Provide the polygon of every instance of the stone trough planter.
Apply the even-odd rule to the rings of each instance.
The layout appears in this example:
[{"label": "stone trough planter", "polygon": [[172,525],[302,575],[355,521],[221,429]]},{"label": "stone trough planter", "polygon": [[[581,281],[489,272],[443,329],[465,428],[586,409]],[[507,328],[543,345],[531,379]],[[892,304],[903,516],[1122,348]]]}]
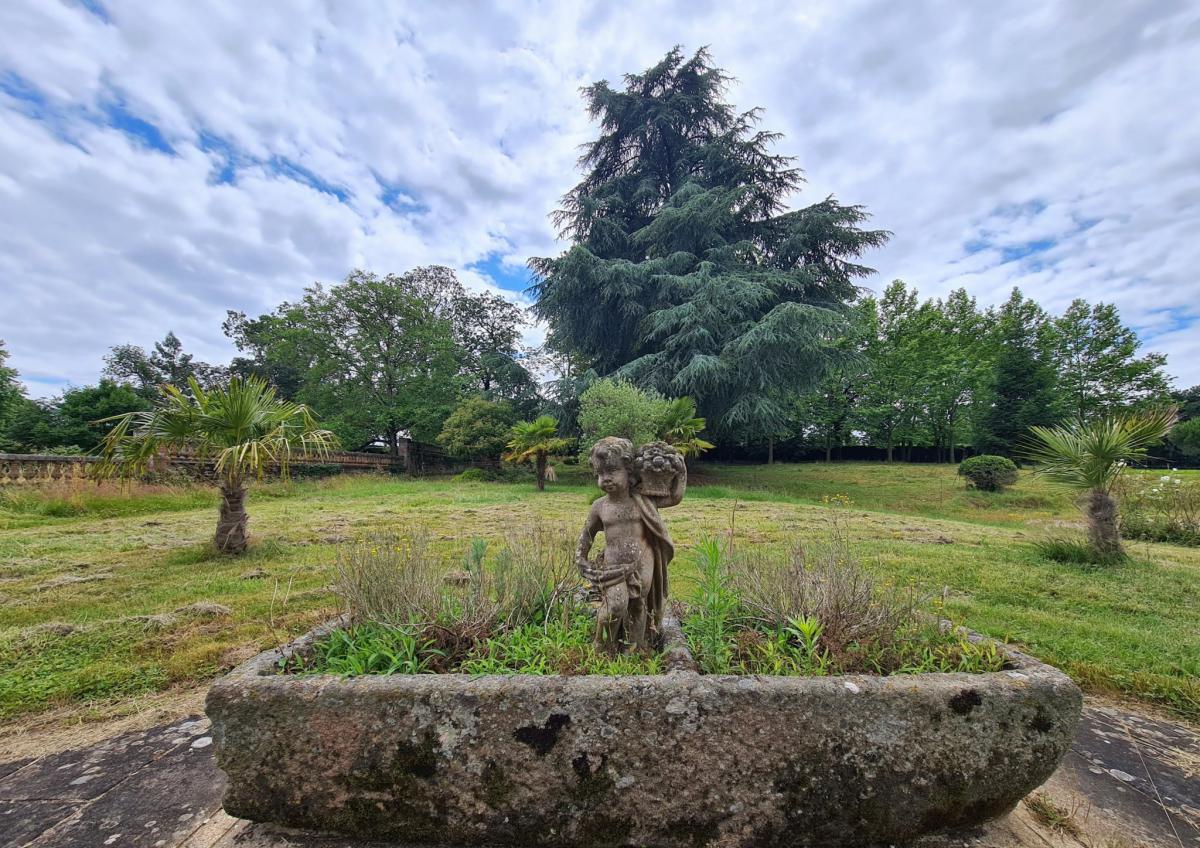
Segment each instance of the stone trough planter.
[{"label": "stone trough planter", "polygon": [[899,843],[930,831],[973,825],[1006,811],[1051,775],[1068,749],[1081,709],[1081,693],[1064,673],[1012,650],[1008,669],[998,673],[806,678],[703,676],[686,670],[686,657],[668,663],[676,671],[653,677],[563,677],[439,675],[348,678],[278,675],[276,665],[283,654],[307,648],[324,627],[283,649],[260,654],[215,683],[207,700],[220,765],[229,778],[224,807],[234,816],[292,826],[421,844],[593,846],[831,846]]}]

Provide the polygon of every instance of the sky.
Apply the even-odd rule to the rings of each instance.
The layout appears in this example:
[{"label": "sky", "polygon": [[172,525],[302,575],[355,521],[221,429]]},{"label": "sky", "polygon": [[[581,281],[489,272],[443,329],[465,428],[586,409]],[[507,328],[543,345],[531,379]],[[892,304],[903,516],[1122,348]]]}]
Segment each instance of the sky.
[{"label": "sky", "polygon": [[316,281],[336,283],[356,266],[387,274],[434,262],[456,268],[465,284],[528,304],[526,259],[562,251],[548,215],[578,178],[578,147],[596,133],[581,105],[580,86],[650,67],[674,45],[709,48],[716,63],[735,77],[727,98],[741,108],[763,107],[763,127],[784,133],[775,151],[795,157],[808,179],[793,208],[834,196],[865,207],[893,239],[865,260],[879,272],[866,283],[877,292],[898,277],[932,298],[964,286],[984,306],[1004,301],[1014,285],[1055,313],[1077,298],[1115,303],[1151,351],[1164,352],[1180,388],[1200,383],[1200,3],[1167,0],[1052,2],[754,2],[454,3],[235,2],[151,3],[116,0],[6,0],[0,6],[0,334],[32,397],[97,381],[108,348],[126,342],[148,347],[172,330],[199,359],[224,363],[235,351],[220,329],[226,310],[265,313]]}]

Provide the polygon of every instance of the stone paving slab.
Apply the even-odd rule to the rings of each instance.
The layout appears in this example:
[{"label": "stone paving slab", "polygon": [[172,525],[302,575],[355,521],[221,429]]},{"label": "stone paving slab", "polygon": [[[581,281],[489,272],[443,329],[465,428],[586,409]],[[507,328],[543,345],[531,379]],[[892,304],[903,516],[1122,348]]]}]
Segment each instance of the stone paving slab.
[{"label": "stone paving slab", "polygon": [[192,747],[208,737],[202,737],[179,744],[167,754],[124,779],[117,788],[102,795],[27,845],[31,848],[91,848],[98,845],[134,848],[163,848],[180,845],[206,823],[220,807],[225,782],[208,746]]},{"label": "stone paving slab", "polygon": [[28,764],[34,761],[32,758],[26,758],[0,763],[0,780]]},{"label": "stone paving slab", "polygon": [[25,845],[42,834],[48,823],[52,824],[67,819],[83,806],[82,802],[76,802],[49,800],[0,802],[0,848],[17,848]]},{"label": "stone paving slab", "polygon": [[[213,761],[207,719],[196,717],[143,731],[126,733],[85,748],[0,765],[0,848],[294,848],[384,848],[384,844],[295,831],[231,818],[219,808],[225,779]],[[1160,846],[1200,848],[1200,734],[1188,727],[1121,708],[1089,702],[1071,751],[1057,773],[1040,789],[1068,811],[1084,832],[1076,840],[1047,830],[1022,806],[1007,816],[969,832],[927,838],[912,848],[1007,848],[1079,845],[1086,848]]]},{"label": "stone paving slab", "polygon": [[1072,794],[1081,811],[1077,816],[1096,819],[1111,829],[1124,831],[1128,838],[1151,845],[1200,846],[1200,734],[1185,727],[1141,714],[1107,708],[1087,708],[1068,757],[1048,785],[1064,795]]}]

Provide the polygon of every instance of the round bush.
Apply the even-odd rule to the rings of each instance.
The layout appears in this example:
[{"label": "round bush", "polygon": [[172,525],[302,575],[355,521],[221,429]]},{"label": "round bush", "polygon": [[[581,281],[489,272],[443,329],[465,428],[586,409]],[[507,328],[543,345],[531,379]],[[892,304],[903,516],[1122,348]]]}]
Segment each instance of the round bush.
[{"label": "round bush", "polygon": [[453,478],[457,482],[481,482],[487,479],[483,470],[477,467],[470,467],[460,473]]},{"label": "round bush", "polygon": [[993,455],[979,455],[964,460],[958,467],[957,473],[966,478],[969,484],[980,490],[989,491],[999,491],[1016,481],[1018,474],[1016,465],[1009,458]]}]

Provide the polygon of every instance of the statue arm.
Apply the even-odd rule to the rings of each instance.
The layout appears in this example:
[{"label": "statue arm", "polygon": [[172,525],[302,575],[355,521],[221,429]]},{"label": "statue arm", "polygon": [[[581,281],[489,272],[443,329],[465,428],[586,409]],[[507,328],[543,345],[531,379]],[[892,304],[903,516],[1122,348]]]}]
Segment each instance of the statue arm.
[{"label": "statue arm", "polygon": [[586,579],[591,579],[590,574],[593,570],[593,565],[588,557],[592,547],[596,534],[602,530],[602,524],[597,506],[593,504],[577,542],[575,557],[576,564],[582,576]]}]

